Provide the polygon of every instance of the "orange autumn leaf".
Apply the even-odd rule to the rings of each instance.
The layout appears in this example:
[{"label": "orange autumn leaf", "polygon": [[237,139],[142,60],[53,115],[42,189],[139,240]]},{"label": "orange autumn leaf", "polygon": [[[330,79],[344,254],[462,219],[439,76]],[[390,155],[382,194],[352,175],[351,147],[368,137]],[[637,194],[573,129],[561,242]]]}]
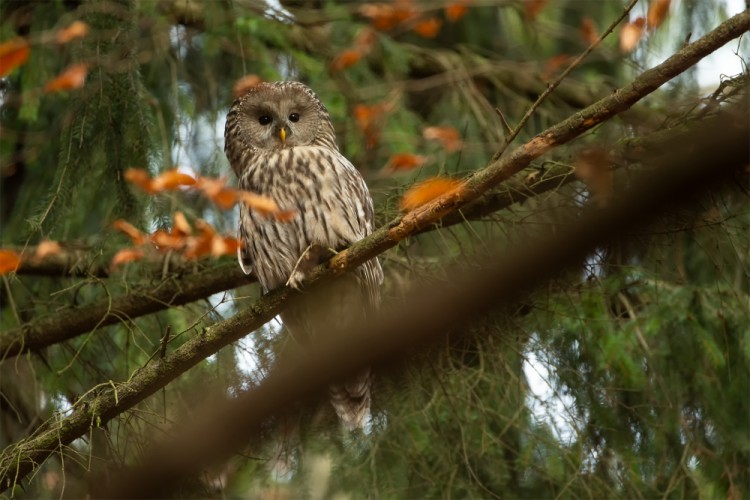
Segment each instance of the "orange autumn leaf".
[{"label": "orange autumn leaf", "polygon": [[74,64],[65,69],[62,73],[52,80],[47,83],[44,88],[45,92],[49,93],[77,89],[83,87],[88,71],[88,65],[84,63],[77,63],[79,64]]},{"label": "orange autumn leaf", "polygon": [[212,226],[202,219],[198,219],[195,224],[199,234],[195,237],[189,238],[187,243],[187,247],[184,252],[185,259],[195,259],[210,254],[213,246],[213,240],[216,236],[216,232]]},{"label": "orange autumn leaf", "polygon": [[621,51],[627,53],[631,52],[635,49],[643,35],[645,22],[644,18],[640,17],[635,20],[635,21],[627,23],[621,29],[619,37]]},{"label": "orange autumn leaf", "polygon": [[651,0],[647,14],[647,25],[650,30],[654,30],[662,24],[668,15],[671,0]]},{"label": "orange autumn leaf", "polygon": [[0,249],[0,276],[17,270],[21,262],[20,256],[14,251],[4,249]]},{"label": "orange autumn leaf", "polygon": [[183,213],[179,211],[176,211],[173,217],[173,225],[171,233],[174,235],[185,236],[192,234],[192,229]]},{"label": "orange autumn leaf", "polygon": [[240,201],[250,208],[266,216],[272,216],[280,221],[289,221],[296,215],[296,211],[292,210],[282,210],[271,198],[246,191],[238,191]]},{"label": "orange autumn leaf", "polygon": [[392,5],[384,4],[362,4],[358,10],[359,14],[370,19],[372,26],[376,29],[383,31],[388,30],[395,26],[398,22],[394,16],[395,10]]},{"label": "orange autumn leaf", "polygon": [[389,103],[378,103],[380,104],[368,105],[359,104],[355,106],[353,111],[355,120],[358,127],[364,134],[366,138],[368,147],[372,147],[376,145],[379,139],[380,131],[380,127],[382,124],[383,117],[390,108]]},{"label": "orange autumn leaf", "polygon": [[143,251],[139,249],[134,249],[123,249],[117,252],[114,256],[111,262],[111,266],[115,268],[123,264],[136,261],[142,259],[144,255]]},{"label": "orange autumn leaf", "polygon": [[340,71],[348,68],[356,64],[362,58],[362,54],[359,50],[355,49],[347,49],[337,55],[334,59],[331,64],[331,69],[334,71]]},{"label": "orange autumn leaf", "polygon": [[355,39],[354,44],[360,51],[364,53],[368,53],[370,49],[374,46],[377,40],[377,34],[373,29],[366,28],[359,33]]},{"label": "orange autumn leaf", "polygon": [[227,210],[233,207],[239,200],[238,194],[236,190],[230,188],[226,188],[210,198],[220,209]]},{"label": "orange autumn leaf", "polygon": [[378,30],[382,31],[386,31],[415,17],[420,12],[414,5],[412,0],[397,0],[389,4],[381,3],[363,4],[358,8],[358,12],[363,16],[369,18],[373,27]]},{"label": "orange autumn leaf", "polygon": [[22,38],[18,37],[0,44],[0,78],[4,77],[16,68],[26,63],[30,53],[30,48],[28,42]]},{"label": "orange autumn leaf", "polygon": [[442,24],[438,18],[434,17],[431,17],[420,21],[415,24],[413,29],[416,33],[424,38],[435,38],[439,32]]},{"label": "orange autumn leaf", "polygon": [[544,69],[542,71],[540,76],[542,80],[547,81],[572,59],[572,56],[565,54],[559,54],[551,57],[546,61]]},{"label": "orange autumn leaf", "polygon": [[141,245],[147,241],[146,235],[136,228],[133,225],[122,219],[117,219],[112,225],[113,228],[127,235],[135,245]]},{"label": "orange autumn leaf", "polygon": [[365,131],[373,125],[374,123],[383,113],[381,105],[369,105],[359,104],[355,106],[353,111],[356,123],[361,130]]},{"label": "orange autumn leaf", "polygon": [[449,4],[445,8],[445,14],[447,19],[451,22],[455,22],[459,20],[465,16],[468,11],[468,5],[474,0],[460,0]]},{"label": "orange autumn leaf", "polygon": [[524,5],[524,10],[527,20],[534,21],[545,7],[549,0],[525,0]]},{"label": "orange autumn leaf", "polygon": [[38,245],[34,255],[35,258],[40,260],[50,256],[58,255],[62,252],[62,248],[58,242],[49,240],[42,240]]},{"label": "orange autumn leaf", "polygon": [[168,190],[174,190],[182,186],[191,186],[197,183],[194,177],[181,172],[177,169],[171,169],[157,176],[151,183],[152,190],[158,192]]},{"label": "orange autumn leaf", "polygon": [[170,233],[164,230],[158,230],[150,236],[149,239],[155,245],[159,251],[174,250],[178,250],[184,248],[187,242],[185,235]]},{"label": "orange autumn leaf", "polygon": [[152,180],[150,175],[145,169],[129,168],[124,172],[124,178],[144,191],[148,193],[152,193],[155,191],[152,187]]},{"label": "orange autumn leaf", "polygon": [[611,167],[612,160],[609,150],[601,147],[592,147],[582,151],[576,159],[574,166],[574,174],[586,184],[591,194],[592,202],[602,207],[607,205],[612,195],[614,176]]},{"label": "orange autumn leaf", "polygon": [[56,35],[56,42],[61,45],[67,43],[76,39],[85,37],[89,32],[89,27],[84,21],[77,20],[72,23],[66,28],[59,31]]},{"label": "orange autumn leaf", "polygon": [[440,177],[435,177],[424,181],[410,188],[402,197],[400,204],[401,211],[408,212],[433,200],[440,196],[454,191],[462,185],[461,181],[453,179]]},{"label": "orange autumn leaf", "polygon": [[239,79],[234,83],[232,93],[235,99],[247,93],[249,90],[258,85],[264,81],[257,75],[251,74],[243,77]]},{"label": "orange autumn leaf", "polygon": [[592,18],[588,17],[584,17],[581,21],[579,31],[582,40],[589,45],[593,45],[599,38],[598,31],[596,27],[595,23]]},{"label": "orange autumn leaf", "polygon": [[211,241],[211,256],[218,257],[225,255],[235,256],[239,247],[239,242],[236,238],[225,236],[215,235]]},{"label": "orange autumn leaf", "polygon": [[407,153],[402,153],[391,156],[385,168],[385,170],[390,172],[410,170],[421,166],[426,162],[427,158],[424,156]]},{"label": "orange autumn leaf", "polygon": [[214,179],[203,177],[199,177],[196,181],[195,187],[203,191],[206,197],[208,198],[223,210],[227,210],[233,207],[239,200],[239,194],[237,190],[227,187],[225,178]]},{"label": "orange autumn leaf", "polygon": [[431,126],[433,127],[428,127],[423,130],[423,137],[428,140],[436,140],[440,142],[443,148],[449,152],[453,152],[461,149],[463,144],[458,131],[452,127],[442,126]]}]

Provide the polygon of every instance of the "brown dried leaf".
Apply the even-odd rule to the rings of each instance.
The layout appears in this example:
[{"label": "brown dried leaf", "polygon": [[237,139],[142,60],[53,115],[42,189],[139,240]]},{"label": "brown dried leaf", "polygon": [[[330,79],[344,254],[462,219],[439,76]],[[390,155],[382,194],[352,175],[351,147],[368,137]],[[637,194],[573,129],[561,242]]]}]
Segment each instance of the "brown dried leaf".
[{"label": "brown dried leaf", "polygon": [[612,160],[609,150],[601,147],[594,147],[583,150],[578,156],[574,165],[575,169],[574,174],[586,184],[591,194],[592,201],[599,206],[606,206],[611,198],[613,190],[613,184],[614,176],[611,168]]},{"label": "brown dried leaf", "polygon": [[581,38],[586,44],[591,45],[598,41],[599,37],[595,22],[591,17],[585,17],[581,19],[579,31]]},{"label": "brown dried leaf", "polygon": [[654,30],[662,24],[668,15],[671,0],[654,0],[650,3],[647,15],[647,23],[649,30]]},{"label": "brown dried leaf", "polygon": [[559,72],[562,67],[568,64],[571,60],[573,56],[566,54],[558,54],[558,55],[550,57],[546,62],[540,76],[543,81],[547,81],[551,79],[555,74]]},{"label": "brown dried leaf", "polygon": [[243,77],[239,79],[234,83],[232,92],[235,99],[236,99],[247,93],[249,90],[263,82],[263,80],[257,75],[251,74]]},{"label": "brown dried leaf", "polygon": [[628,53],[634,50],[643,36],[645,22],[644,18],[640,17],[635,20],[635,21],[627,23],[621,28],[620,35],[620,48],[622,52]]}]

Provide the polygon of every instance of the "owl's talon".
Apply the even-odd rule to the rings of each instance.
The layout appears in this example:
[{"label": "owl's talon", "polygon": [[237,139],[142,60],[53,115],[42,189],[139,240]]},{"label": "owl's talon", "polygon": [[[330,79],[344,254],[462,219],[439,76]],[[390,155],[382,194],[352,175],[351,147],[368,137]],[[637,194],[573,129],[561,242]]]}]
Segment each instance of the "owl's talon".
[{"label": "owl's talon", "polygon": [[302,288],[302,284],[306,277],[303,273],[297,270],[294,270],[287,281],[285,285],[301,292]]},{"label": "owl's talon", "polygon": [[286,285],[297,290],[302,290],[302,284],[306,277],[304,270],[310,267],[308,263],[310,252],[314,245],[310,244],[300,256],[297,261],[286,283]]},{"label": "owl's talon", "polygon": [[319,264],[332,256],[335,252],[330,249],[317,244],[310,244],[298,259],[286,283],[286,285],[298,290],[302,290],[302,283],[310,276],[310,272]]}]

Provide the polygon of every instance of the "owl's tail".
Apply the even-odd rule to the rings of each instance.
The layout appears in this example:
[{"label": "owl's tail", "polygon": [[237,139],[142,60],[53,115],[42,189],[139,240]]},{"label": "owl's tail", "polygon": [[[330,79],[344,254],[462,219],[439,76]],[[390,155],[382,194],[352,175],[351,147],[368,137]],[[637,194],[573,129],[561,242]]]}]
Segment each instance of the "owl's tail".
[{"label": "owl's tail", "polygon": [[358,428],[364,429],[367,418],[370,412],[370,407],[371,397],[370,393],[371,379],[371,372],[370,367],[363,369],[353,376],[345,381],[340,383],[330,384],[329,389],[331,403],[346,430],[351,431]]}]

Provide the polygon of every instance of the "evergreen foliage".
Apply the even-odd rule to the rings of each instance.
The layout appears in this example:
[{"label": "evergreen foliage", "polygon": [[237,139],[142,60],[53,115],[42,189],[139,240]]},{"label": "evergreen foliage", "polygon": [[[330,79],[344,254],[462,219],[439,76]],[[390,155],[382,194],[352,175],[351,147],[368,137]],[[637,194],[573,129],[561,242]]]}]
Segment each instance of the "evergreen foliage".
[{"label": "evergreen foliage", "polygon": [[[172,253],[111,269],[112,256],[132,243],[111,226],[123,218],[145,232],[171,228],[175,210],[208,222],[220,233],[232,234],[238,217],[190,191],[146,195],[124,179],[127,168],[145,168],[154,175],[175,168],[206,177],[233,176],[223,153],[223,125],[235,82],[246,75],[305,81],[330,110],[342,152],[363,172],[373,194],[379,224],[397,217],[400,197],[414,183],[437,176],[461,178],[486,166],[530,107],[567,65],[554,67],[555,56],[580,54],[587,46],[578,33],[582,17],[591,17],[601,34],[629,2],[552,1],[532,20],[522,1],[465,1],[467,14],[452,23],[443,8],[463,2],[413,2],[421,16],[435,16],[443,23],[435,38],[420,37],[409,24],[371,33],[376,42],[353,66],[337,70],[333,61],[373,29],[362,2],[229,0],[78,0],[40,1],[4,0],[0,6],[0,43],[20,35],[32,44],[29,61],[0,81],[0,247],[19,248],[53,240],[76,259],[67,269],[33,275],[27,269],[2,276],[0,337],[16,329],[129,296],[145,296],[235,263],[228,257],[187,262]],[[662,214],[636,235],[631,233],[512,305],[500,304],[486,316],[452,327],[451,336],[418,352],[410,351],[376,374],[372,424],[366,433],[343,436],[327,403],[304,401],[287,414],[267,421],[260,439],[237,447],[237,455],[182,483],[179,496],[299,497],[478,497],[482,498],[749,497],[750,483],[750,207],[747,174],[685,208]],[[260,294],[256,285],[231,285],[184,305],[169,305],[143,316],[112,308],[117,322],[97,324],[71,339],[0,361],[0,475],[4,494],[36,498],[85,495],[93,480],[140,461],[151,445],[217,395],[233,397],[260,384],[288,339],[275,320],[204,360],[126,412],[91,422],[88,434],[58,448],[28,476],[15,479],[13,461],[28,437],[62,420],[91,397],[117,387],[218,322],[248,308]],[[412,289],[446,281],[446,268],[459,264],[471,270],[483,265],[478,256],[491,245],[510,249],[521,237],[548,234],[595,203],[590,186],[571,176],[583,151],[600,147],[611,154],[613,197],[628,187],[632,173],[651,168],[643,152],[725,107],[748,106],[747,72],[701,90],[691,69],[629,110],[568,145],[555,148],[507,184],[519,195],[539,180],[552,179],[552,187],[476,219],[426,230],[382,255],[387,301],[398,302]],[[630,56],[620,53],[616,30],[574,70],[536,110],[510,149],[612,92],[679,47],[691,32],[694,40],[727,18],[724,2],[681,1],[673,5],[666,26],[652,32]],[[84,87],[46,94],[44,84],[78,61],[89,65]],[[452,150],[422,135],[425,128],[437,126],[457,129],[464,147]],[[399,152],[426,156],[427,162],[414,170],[390,172],[383,167]],[[78,19],[89,26],[88,36],[60,45],[54,35]],[[370,127],[361,125],[362,106],[368,106]],[[736,50],[747,61],[747,39]],[[630,18],[646,13],[641,1]]]}]

